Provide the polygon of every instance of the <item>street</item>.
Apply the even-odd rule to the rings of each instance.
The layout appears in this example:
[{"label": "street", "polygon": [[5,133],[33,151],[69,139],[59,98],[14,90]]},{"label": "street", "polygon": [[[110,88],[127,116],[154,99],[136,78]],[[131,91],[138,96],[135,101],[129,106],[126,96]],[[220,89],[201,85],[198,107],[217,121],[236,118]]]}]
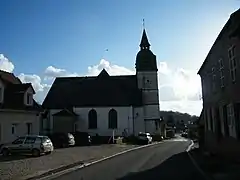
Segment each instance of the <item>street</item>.
[{"label": "street", "polygon": [[167,140],[159,144],[120,155],[110,159],[78,170],[61,176],[54,179],[57,180],[66,180],[70,179],[89,180],[127,180],[144,179],[142,180],[151,179],[153,180],[158,179],[166,180],[173,179],[196,180],[200,180],[204,179],[192,163],[188,156],[187,152],[185,151],[190,144],[190,141],[178,137],[171,140]]}]

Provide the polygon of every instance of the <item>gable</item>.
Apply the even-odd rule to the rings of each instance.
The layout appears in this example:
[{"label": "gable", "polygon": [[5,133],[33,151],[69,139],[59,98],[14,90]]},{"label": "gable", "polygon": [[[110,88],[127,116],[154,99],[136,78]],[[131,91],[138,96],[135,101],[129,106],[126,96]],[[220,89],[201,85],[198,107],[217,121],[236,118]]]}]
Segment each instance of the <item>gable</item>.
[{"label": "gable", "polygon": [[210,61],[212,54],[218,53],[219,49],[218,46],[222,46],[228,44],[224,41],[230,40],[232,36],[233,38],[233,33],[239,28],[240,24],[240,9],[233,13],[232,13],[230,17],[220,32],[211,48],[204,61],[197,74],[201,75],[202,70],[205,68],[207,62],[211,62]]}]

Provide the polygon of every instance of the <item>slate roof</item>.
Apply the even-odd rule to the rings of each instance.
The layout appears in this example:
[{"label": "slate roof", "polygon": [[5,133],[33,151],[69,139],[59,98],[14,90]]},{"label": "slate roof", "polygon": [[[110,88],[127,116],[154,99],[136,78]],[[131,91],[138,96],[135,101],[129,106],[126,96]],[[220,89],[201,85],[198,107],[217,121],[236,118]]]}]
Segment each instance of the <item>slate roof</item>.
[{"label": "slate roof", "polygon": [[18,79],[20,78],[15,77],[13,73],[10,73],[0,70],[0,81],[2,81],[4,85],[4,99],[3,103],[0,103],[0,109],[22,110],[35,111],[41,111],[42,109],[40,105],[33,99],[33,106],[26,106],[24,103],[24,94],[29,87],[32,88],[34,93],[36,93],[35,92],[31,84],[32,83],[23,83]]},{"label": "slate roof", "polygon": [[82,77],[62,77],[56,78],[43,103],[42,106],[47,109],[60,109],[72,107],[86,107],[121,106],[142,106],[142,95],[141,91],[137,87],[137,79],[135,75],[119,76],[109,76],[107,72],[103,69],[98,76]]},{"label": "slate roof", "polygon": [[71,110],[67,109],[64,109],[52,115],[55,116],[78,116],[76,113]]}]

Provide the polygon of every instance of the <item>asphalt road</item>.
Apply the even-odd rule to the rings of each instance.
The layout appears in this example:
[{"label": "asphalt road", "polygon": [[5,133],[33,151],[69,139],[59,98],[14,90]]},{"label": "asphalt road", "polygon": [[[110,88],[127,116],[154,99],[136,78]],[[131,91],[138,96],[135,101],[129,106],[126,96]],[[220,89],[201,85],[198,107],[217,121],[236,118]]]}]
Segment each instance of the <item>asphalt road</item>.
[{"label": "asphalt road", "polygon": [[160,144],[141,149],[123,154],[115,157],[111,159],[101,162],[55,178],[55,180],[67,180],[71,179],[78,180],[156,180],[174,180],[178,180],[182,179],[187,180],[202,180],[204,179],[192,163],[185,151],[190,144],[190,142],[179,138],[176,139],[170,140],[163,142]]}]

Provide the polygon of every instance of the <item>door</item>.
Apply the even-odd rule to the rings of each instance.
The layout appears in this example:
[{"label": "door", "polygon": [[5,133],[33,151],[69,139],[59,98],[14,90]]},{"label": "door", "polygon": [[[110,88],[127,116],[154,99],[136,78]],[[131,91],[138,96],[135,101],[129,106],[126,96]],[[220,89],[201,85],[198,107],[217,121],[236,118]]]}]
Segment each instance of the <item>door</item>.
[{"label": "door", "polygon": [[26,140],[24,141],[23,148],[23,152],[27,153],[32,151],[33,148],[36,140],[36,137],[33,137],[29,136],[31,137],[26,137]]},{"label": "door", "polygon": [[22,153],[24,150],[23,144],[25,140],[25,137],[21,137],[17,138],[14,142],[13,140],[12,144],[10,148],[10,151],[13,153]]}]

